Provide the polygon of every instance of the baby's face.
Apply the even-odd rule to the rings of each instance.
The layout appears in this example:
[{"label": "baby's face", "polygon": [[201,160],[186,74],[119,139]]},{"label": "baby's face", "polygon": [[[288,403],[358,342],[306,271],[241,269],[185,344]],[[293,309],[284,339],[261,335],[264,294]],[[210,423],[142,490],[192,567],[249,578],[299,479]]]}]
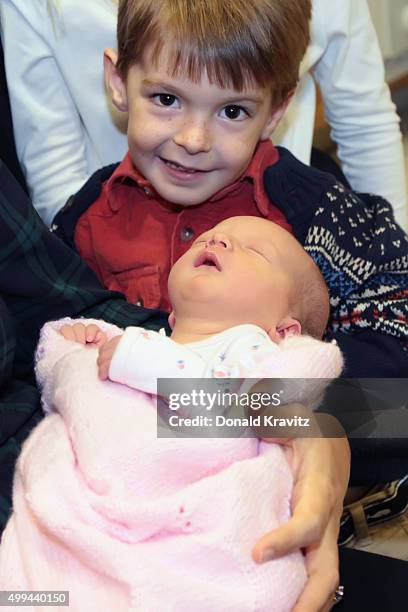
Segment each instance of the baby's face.
[{"label": "baby's face", "polygon": [[234,217],[220,223],[216,227],[200,236],[191,247],[174,265],[169,276],[169,293],[176,317],[191,312],[206,314],[210,317],[223,317],[232,325],[249,322],[259,325],[265,329],[270,325],[275,324],[289,314],[289,303],[295,287],[296,275],[296,265],[299,257],[308,257],[303,249],[289,233],[270,221],[254,217]]}]

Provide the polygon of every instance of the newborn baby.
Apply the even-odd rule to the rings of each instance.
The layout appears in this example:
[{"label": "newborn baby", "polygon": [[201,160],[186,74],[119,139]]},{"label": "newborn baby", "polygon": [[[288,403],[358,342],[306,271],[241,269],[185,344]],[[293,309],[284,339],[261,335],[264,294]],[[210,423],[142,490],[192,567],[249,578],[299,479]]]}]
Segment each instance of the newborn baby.
[{"label": "newborn baby", "polygon": [[[306,574],[301,552],[257,566],[250,553],[257,538],[290,518],[292,475],[282,447],[250,438],[199,439],[157,438],[156,383],[157,377],[245,377],[259,379],[270,377],[333,378],[340,373],[342,362],[338,346],[315,339],[323,334],[328,314],[328,294],[319,271],[295,239],[280,227],[260,218],[238,217],[227,220],[197,239],[188,252],[175,263],[169,278],[169,292],[173,307],[171,317],[172,338],[138,328],[129,328],[124,332],[102,322],[55,322],[44,327],[38,351],[37,371],[47,417],[30,436],[19,459],[14,486],[14,513],[8,524],[0,549],[0,589],[70,589],[70,609],[80,612],[89,610],[238,611],[290,612],[305,584]],[[321,396],[326,380],[302,386],[294,400],[311,405]]]}]

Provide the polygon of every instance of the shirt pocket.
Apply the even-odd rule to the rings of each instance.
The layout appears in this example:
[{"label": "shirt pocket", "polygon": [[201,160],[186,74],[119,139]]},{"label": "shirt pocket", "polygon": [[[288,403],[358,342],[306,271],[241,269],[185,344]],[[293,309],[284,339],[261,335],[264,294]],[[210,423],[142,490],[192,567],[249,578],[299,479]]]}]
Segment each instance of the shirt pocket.
[{"label": "shirt pocket", "polygon": [[111,272],[111,277],[108,282],[108,289],[118,291],[124,294],[128,302],[148,308],[158,308],[161,302],[160,279],[160,270],[158,265],[145,265],[135,269],[118,272]]}]

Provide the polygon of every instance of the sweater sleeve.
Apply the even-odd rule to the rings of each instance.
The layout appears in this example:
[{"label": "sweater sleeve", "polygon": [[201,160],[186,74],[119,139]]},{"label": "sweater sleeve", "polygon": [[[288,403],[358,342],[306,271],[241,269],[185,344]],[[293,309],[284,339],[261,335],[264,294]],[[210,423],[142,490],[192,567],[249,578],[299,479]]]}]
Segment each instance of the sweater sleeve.
[{"label": "sweater sleeve", "polygon": [[370,330],[366,330],[351,335],[339,331],[328,334],[328,338],[335,339],[344,356],[344,368],[342,376],[346,378],[404,378],[408,377],[408,360],[407,353],[402,344],[393,337]]},{"label": "sweater sleeve", "polygon": [[84,132],[84,127],[50,45],[51,38],[55,36],[52,21],[47,11],[47,2],[21,2],[17,0],[1,0],[0,11],[5,61],[18,157],[24,170],[34,205],[45,222],[49,225],[57,211],[61,208],[71,194],[76,192],[88,178]]},{"label": "sweater sleeve", "polygon": [[110,366],[109,377],[112,381],[121,383],[138,390],[153,394],[157,394],[157,378],[201,378],[205,370],[205,362],[201,357],[184,345],[176,343],[172,339],[158,333],[135,327],[129,327],[125,331],[115,352]]},{"label": "sweater sleeve", "polygon": [[385,80],[383,60],[366,0],[314,0],[312,40],[314,36],[324,48],[324,52],[314,68],[314,75],[321,90],[326,117],[330,125],[332,138],[338,144],[338,153],[346,176],[355,191],[380,194],[392,204],[396,219],[402,227],[407,228],[406,205],[406,184],[402,143],[398,116]]}]

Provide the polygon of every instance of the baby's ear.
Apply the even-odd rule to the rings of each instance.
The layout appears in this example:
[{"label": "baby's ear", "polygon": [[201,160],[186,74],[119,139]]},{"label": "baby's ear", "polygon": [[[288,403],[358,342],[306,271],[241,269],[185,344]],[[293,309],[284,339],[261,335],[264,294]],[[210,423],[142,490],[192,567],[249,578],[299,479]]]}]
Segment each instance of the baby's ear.
[{"label": "baby's ear", "polygon": [[285,317],[277,326],[272,328],[268,330],[268,334],[272,341],[278,343],[290,335],[301,335],[301,325],[299,321],[291,317]]},{"label": "baby's ear", "polygon": [[173,330],[173,329],[175,325],[175,315],[173,310],[168,317],[168,322],[171,329]]},{"label": "baby's ear", "polygon": [[112,101],[114,105],[119,111],[126,112],[128,111],[128,107],[126,85],[117,69],[117,52],[108,48],[104,50],[104,73],[105,85],[110,95]]}]

